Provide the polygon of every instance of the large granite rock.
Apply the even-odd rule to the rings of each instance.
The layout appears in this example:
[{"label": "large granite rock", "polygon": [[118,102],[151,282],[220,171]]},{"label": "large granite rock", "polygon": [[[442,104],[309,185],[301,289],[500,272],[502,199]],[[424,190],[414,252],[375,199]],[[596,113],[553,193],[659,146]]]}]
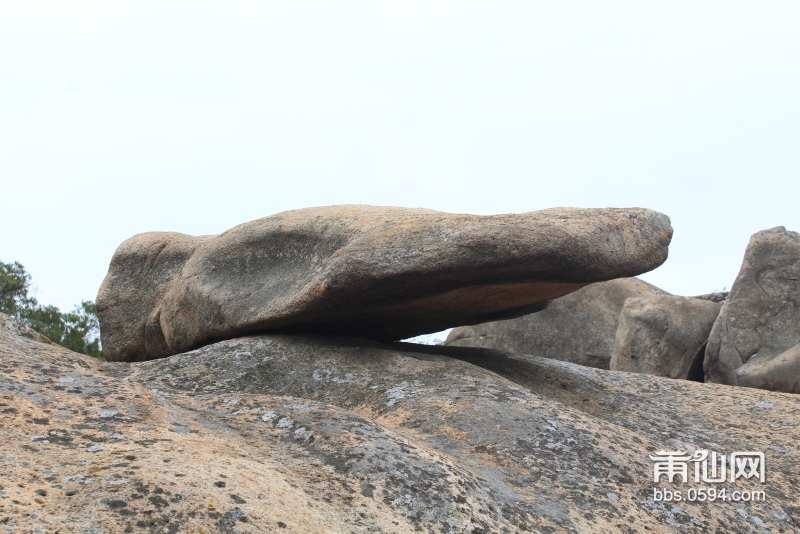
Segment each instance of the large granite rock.
[{"label": "large granite rock", "polygon": [[641,373],[678,379],[704,381],[703,364],[708,336],[723,304],[711,300],[665,295],[631,298],[626,301],[621,312],[610,364],[610,370]]},{"label": "large granite rock", "polygon": [[710,335],[704,363],[706,378],[710,382],[795,392],[799,392],[797,384],[800,379],[800,374],[785,375],[797,372],[797,365],[790,363],[797,357],[789,350],[800,343],[800,234],[788,231],[783,226],[753,234],[747,247],[742,266]]},{"label": "large granite rock", "polygon": [[454,215],[429,210],[359,206],[336,206],[290,211],[243,224],[217,236],[194,237],[173,233],[148,233],[135,236],[118,247],[97,298],[104,354],[113,361],[136,361],[161,357],[248,333],[274,331],[350,335],[381,340],[401,339],[450,327],[521,315],[544,308],[547,302],[593,282],[638,274],[655,268],[665,260],[672,232],[667,216],[644,209],[553,209],[523,214],[488,216]]},{"label": "large granite rock", "polygon": [[[549,532],[792,532],[800,530],[800,466],[795,455],[800,434],[800,396],[597,370],[557,361],[485,349],[382,344],[356,340],[265,334],[220,342],[189,353],[144,363],[99,362],[54,345],[44,345],[0,327],[0,450],[0,520],[6,530],[17,532],[298,532],[488,533]],[[653,487],[686,490],[708,484],[654,482],[651,456],[660,451],[692,451],[705,448],[727,454],[737,450],[766,452],[766,483],[740,479],[720,485],[731,491],[766,491],[766,499],[758,502],[667,502],[654,500]]]},{"label": "large granite rock", "polygon": [[791,393],[800,393],[800,343],[782,353],[764,362],[755,362],[741,367],[737,372],[737,382],[739,386],[760,388]]},{"label": "large granite rock", "polygon": [[449,334],[444,344],[450,346],[466,346],[498,349],[569,362],[602,369],[609,369],[620,312],[627,298],[664,295],[669,294],[656,287],[635,278],[625,278],[592,284],[552,301],[546,310],[513,319],[455,328]]}]

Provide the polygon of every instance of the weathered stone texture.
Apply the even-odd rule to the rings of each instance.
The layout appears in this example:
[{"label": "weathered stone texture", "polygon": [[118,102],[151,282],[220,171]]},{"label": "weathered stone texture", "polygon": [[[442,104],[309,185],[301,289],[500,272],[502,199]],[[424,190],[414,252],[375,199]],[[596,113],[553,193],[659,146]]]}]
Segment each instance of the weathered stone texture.
[{"label": "weathered stone texture", "polygon": [[656,287],[635,278],[625,278],[591,284],[565,296],[553,300],[545,310],[518,318],[456,328],[450,332],[444,344],[450,346],[465,346],[491,348],[575,363],[595,368],[608,369],[613,350],[620,312],[627,298],[669,294]]},{"label": "weathered stone texture", "polygon": [[631,298],[626,301],[620,315],[610,366],[611,370],[641,373],[678,379],[689,379],[703,381],[702,368],[708,337],[722,305],[711,300],[664,295],[656,296]]},{"label": "weathered stone texture", "polygon": [[192,237],[173,233],[139,234],[119,246],[97,298],[104,352],[113,361],[136,361],[166,356],[218,340],[255,332],[292,331],[393,340],[467,324],[520,315],[542,309],[548,301],[596,281],[637,274],[656,268],[665,260],[672,231],[668,217],[645,209],[553,209],[517,215],[476,216],[448,214],[429,210],[359,206],[336,206],[287,212],[246,223],[217,236]]},{"label": "weathered stone texture", "polygon": [[[796,392],[800,375],[785,376],[785,373],[795,373],[796,365],[791,363],[794,352],[786,352],[800,343],[800,234],[779,227],[755,233],[747,246],[742,266],[710,335],[704,365],[707,380],[711,382]],[[779,356],[782,360],[774,361]]]},{"label": "weathered stone texture", "polygon": [[793,393],[800,393],[800,344],[799,344],[770,359],[762,362],[756,362],[740,367],[737,373],[737,382],[738,386],[751,387]]},{"label": "weathered stone texture", "polygon": [[[604,371],[551,360],[485,349],[382,344],[362,340],[266,335],[223,341],[189,353],[144,363],[102,363],[55,346],[38,343],[0,327],[0,445],[4,464],[0,476],[0,520],[18,532],[147,532],[420,532],[718,532],[795,531],[800,529],[800,468],[794,452],[800,435],[800,396]],[[768,495],[764,503],[699,502],[661,503],[652,501],[653,465],[647,456],[661,450],[693,450],[701,447],[718,451],[751,450],[767,452],[767,484],[736,481],[729,489],[764,489]],[[685,490],[690,485],[662,482],[659,486]]]}]

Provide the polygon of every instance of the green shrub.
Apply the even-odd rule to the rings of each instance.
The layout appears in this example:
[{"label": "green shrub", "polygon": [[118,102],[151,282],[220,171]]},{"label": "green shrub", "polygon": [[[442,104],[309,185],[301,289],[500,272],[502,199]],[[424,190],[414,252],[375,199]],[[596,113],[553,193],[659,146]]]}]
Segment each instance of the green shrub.
[{"label": "green shrub", "polygon": [[52,341],[71,350],[102,359],[99,334],[99,325],[96,306],[93,301],[83,301],[70,312],[62,313],[56,306],[39,304],[35,298],[29,295],[31,284],[31,276],[19,262],[7,263],[0,262],[0,311],[19,320],[47,337]]}]

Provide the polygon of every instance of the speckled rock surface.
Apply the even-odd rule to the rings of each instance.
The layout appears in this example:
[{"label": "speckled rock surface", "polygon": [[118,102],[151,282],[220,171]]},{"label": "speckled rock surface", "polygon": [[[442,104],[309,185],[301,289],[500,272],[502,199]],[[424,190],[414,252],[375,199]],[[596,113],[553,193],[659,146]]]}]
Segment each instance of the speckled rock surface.
[{"label": "speckled rock surface", "polygon": [[496,349],[559,360],[602,369],[609,369],[620,313],[627,298],[669,295],[662,290],[636,278],[625,278],[592,284],[552,301],[546,310],[513,319],[455,328],[449,334],[444,344],[450,346],[476,347]]},{"label": "speckled rock surface", "polygon": [[704,381],[703,364],[709,334],[721,308],[721,304],[712,300],[666,295],[629,298],[621,310],[610,366],[611,370],[641,373],[678,379]]},{"label": "speckled rock surface", "polygon": [[[0,523],[16,532],[309,532],[657,532],[792,532],[800,528],[798,451],[800,399],[793,395],[598,370],[561,362],[484,349],[420,346],[280,335],[256,336],[220,342],[189,353],[144,363],[100,363],[61,348],[13,335],[0,328]],[[765,450],[767,458],[766,502],[665,503],[652,501],[652,463],[647,456],[659,450],[691,450],[704,447],[720,451]],[[752,481],[739,481],[727,487],[755,488]],[[688,487],[661,481],[660,487]]]},{"label": "speckled rock surface", "polygon": [[705,356],[704,368],[707,380],[712,382],[800,393],[800,362],[790,349],[800,343],[800,234],[779,227],[759,232],[752,236],[746,250],[741,268],[711,332]]},{"label": "speckled rock surface", "polygon": [[353,336],[383,340],[403,339],[452,327],[517,316],[543,309],[548,301],[594,282],[635,275],[654,269],[665,261],[672,232],[668,216],[645,209],[580,209],[558,208],[522,214],[483,216],[452,214],[420,209],[361,206],[335,206],[286,212],[245,223],[217,236],[194,237],[175,233],[147,233],[132,237],[118,247],[97,298],[104,354],[112,361],[140,361],[180,353],[215,341],[271,331]]},{"label": "speckled rock surface", "polygon": [[52,343],[50,339],[21,322],[14,320],[10,320],[10,318],[4,314],[0,314],[0,327],[5,331],[5,335],[12,338],[21,337],[33,340],[41,343],[48,344]]}]

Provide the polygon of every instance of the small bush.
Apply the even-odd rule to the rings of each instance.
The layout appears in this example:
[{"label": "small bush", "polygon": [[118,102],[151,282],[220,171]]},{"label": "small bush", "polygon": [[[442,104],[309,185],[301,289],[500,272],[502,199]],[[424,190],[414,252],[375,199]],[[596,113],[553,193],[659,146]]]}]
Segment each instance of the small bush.
[{"label": "small bush", "polygon": [[52,341],[71,350],[102,359],[99,332],[99,325],[96,306],[92,301],[83,301],[70,312],[64,313],[53,305],[42,305],[33,297],[28,294],[31,288],[31,276],[19,262],[7,263],[0,262],[0,312],[13,317],[46,336]]}]

